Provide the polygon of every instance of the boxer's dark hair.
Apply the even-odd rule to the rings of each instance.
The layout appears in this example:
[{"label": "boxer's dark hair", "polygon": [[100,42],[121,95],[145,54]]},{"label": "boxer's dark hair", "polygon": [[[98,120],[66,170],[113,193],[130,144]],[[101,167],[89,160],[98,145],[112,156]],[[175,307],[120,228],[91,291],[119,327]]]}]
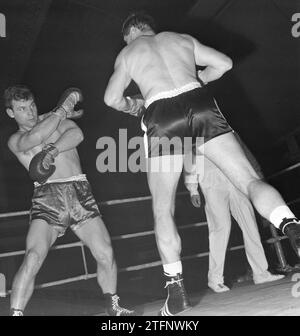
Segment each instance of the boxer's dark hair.
[{"label": "boxer's dark hair", "polygon": [[8,108],[12,109],[12,101],[15,100],[17,101],[24,100],[34,99],[34,95],[33,94],[28,87],[27,87],[23,85],[16,85],[7,88],[4,93],[4,103],[6,108]]},{"label": "boxer's dark hair", "polygon": [[123,23],[122,28],[122,33],[123,37],[129,34],[130,30],[131,27],[135,27],[141,30],[142,31],[149,28],[153,30],[154,32],[156,29],[156,25],[154,19],[149,15],[143,12],[138,12],[130,14]]}]

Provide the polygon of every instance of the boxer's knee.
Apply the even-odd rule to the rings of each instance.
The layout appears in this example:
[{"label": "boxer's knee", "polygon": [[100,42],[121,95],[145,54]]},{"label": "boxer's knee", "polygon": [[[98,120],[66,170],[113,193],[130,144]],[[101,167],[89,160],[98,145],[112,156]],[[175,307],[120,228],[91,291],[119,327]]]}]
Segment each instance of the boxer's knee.
[{"label": "boxer's knee", "polygon": [[231,181],[236,188],[244,194],[247,198],[251,198],[252,194],[256,192],[256,191],[264,182],[255,174],[249,171],[245,168],[239,176],[237,175],[234,176],[228,175]]},{"label": "boxer's knee", "polygon": [[40,251],[36,249],[32,248],[27,251],[23,264],[24,269],[26,273],[34,275],[37,273],[46,257],[47,253],[47,251]]},{"label": "boxer's knee", "polygon": [[112,247],[110,244],[101,244],[101,247],[100,245],[94,246],[96,247],[91,248],[91,252],[95,259],[98,265],[100,265],[106,267],[110,267],[114,262],[114,255]]},{"label": "boxer's knee", "polygon": [[158,223],[165,220],[168,220],[173,217],[174,205],[173,198],[171,195],[167,197],[160,197],[153,200],[153,210],[155,222]]},{"label": "boxer's knee", "polygon": [[164,208],[163,204],[155,206],[154,205],[153,211],[154,209],[154,219],[156,224],[158,224],[168,221],[172,218],[173,214],[173,209],[172,207],[167,205]]},{"label": "boxer's knee", "polygon": [[250,180],[246,186],[244,194],[249,198],[252,199],[258,192],[259,194],[263,187],[264,189],[266,184],[266,183],[262,180],[258,178],[254,177],[254,178]]}]

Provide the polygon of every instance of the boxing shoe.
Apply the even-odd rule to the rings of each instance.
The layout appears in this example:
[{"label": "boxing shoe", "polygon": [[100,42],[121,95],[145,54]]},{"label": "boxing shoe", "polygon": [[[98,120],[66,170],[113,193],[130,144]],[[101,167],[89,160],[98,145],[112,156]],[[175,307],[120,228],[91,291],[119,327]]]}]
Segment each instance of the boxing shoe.
[{"label": "boxing shoe", "polygon": [[283,233],[285,235],[289,238],[291,245],[298,257],[300,257],[300,223],[298,219],[296,218],[284,218],[279,227],[279,228]]},{"label": "boxing shoe", "polygon": [[18,309],[16,309],[12,308],[10,312],[10,316],[24,316],[24,314],[22,310]]},{"label": "boxing shoe", "polygon": [[110,294],[108,293],[103,296],[105,296],[105,300],[106,312],[108,316],[135,316],[136,314],[134,310],[130,310],[123,307],[119,306],[119,296],[115,294]]},{"label": "boxing shoe", "polygon": [[164,305],[160,310],[158,316],[173,316],[179,314],[192,308],[190,303],[186,292],[184,287],[182,275],[178,274],[175,276],[167,276],[167,279],[165,288],[167,288],[168,294],[167,298]]},{"label": "boxing shoe", "polygon": [[266,271],[260,274],[253,274],[253,280],[255,285],[260,284],[268,282],[276,281],[281,279],[285,277],[285,275],[281,274],[272,274],[268,271]]}]

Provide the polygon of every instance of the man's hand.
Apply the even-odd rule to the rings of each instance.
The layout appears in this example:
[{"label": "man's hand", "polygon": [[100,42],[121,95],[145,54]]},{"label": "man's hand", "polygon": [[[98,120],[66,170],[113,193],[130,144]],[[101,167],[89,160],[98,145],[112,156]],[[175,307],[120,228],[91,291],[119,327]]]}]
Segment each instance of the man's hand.
[{"label": "man's hand", "polygon": [[191,198],[191,203],[192,203],[194,207],[200,208],[201,206],[201,199],[200,195],[192,195]]},{"label": "man's hand", "polygon": [[144,99],[139,97],[140,98],[135,98],[127,96],[125,99],[127,103],[127,105],[126,109],[123,110],[123,112],[128,113],[136,117],[139,117],[143,115],[145,111],[144,103],[145,103]]}]

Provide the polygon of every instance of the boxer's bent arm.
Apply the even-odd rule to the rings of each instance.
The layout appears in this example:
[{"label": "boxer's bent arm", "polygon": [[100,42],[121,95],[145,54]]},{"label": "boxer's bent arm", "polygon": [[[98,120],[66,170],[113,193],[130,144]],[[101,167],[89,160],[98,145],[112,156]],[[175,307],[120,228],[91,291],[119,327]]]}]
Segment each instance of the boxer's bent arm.
[{"label": "boxer's bent arm", "polygon": [[47,112],[43,114],[41,114],[37,117],[39,117],[39,121],[41,121],[53,114],[53,111],[49,111],[51,112]]},{"label": "boxer's bent arm", "polygon": [[67,119],[62,122],[58,130],[62,133],[58,140],[54,143],[54,146],[58,149],[59,153],[70,150],[75,148],[83,141],[84,137],[83,133],[76,123],[72,121]]},{"label": "boxer's bent arm", "polygon": [[214,49],[204,45],[199,42],[194,38],[192,38],[194,46],[194,55],[196,64],[200,66],[207,66],[204,70],[198,73],[199,78],[206,83],[213,81],[220,78],[223,74],[232,68],[232,61],[229,57],[222,53]]},{"label": "boxer's bent arm", "polygon": [[31,130],[27,132],[22,134],[18,133],[12,135],[8,142],[9,148],[14,152],[24,152],[29,150],[43,143],[57,128],[61,122],[61,118],[56,114],[51,114],[46,118],[36,124]]},{"label": "boxer's bent arm", "polygon": [[124,57],[124,52],[121,51],[117,58],[115,63],[114,72],[110,79],[107,87],[105,92],[104,99],[105,104],[117,110],[122,111],[126,110],[130,107],[128,102],[123,95],[124,91],[130,83],[131,79],[126,69]]}]

